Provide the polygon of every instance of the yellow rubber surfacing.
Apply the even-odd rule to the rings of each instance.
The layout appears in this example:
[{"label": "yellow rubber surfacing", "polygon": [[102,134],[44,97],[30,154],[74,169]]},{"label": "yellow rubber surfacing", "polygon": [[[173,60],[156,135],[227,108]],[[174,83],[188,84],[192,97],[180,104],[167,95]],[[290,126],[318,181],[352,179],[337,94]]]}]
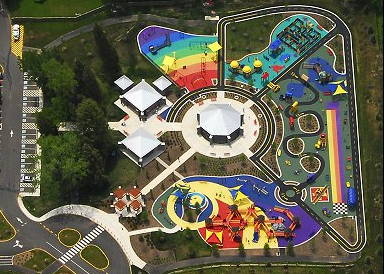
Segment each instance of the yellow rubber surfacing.
[{"label": "yellow rubber surfacing", "polygon": [[23,42],[24,38],[24,26],[22,25],[20,25],[20,37],[18,41],[14,41],[14,39],[12,33],[12,29],[11,32],[11,51],[17,58],[22,59]]},{"label": "yellow rubber surfacing", "polygon": [[[233,205],[233,198],[228,188],[217,184],[204,181],[196,181],[187,183],[191,187],[188,193],[194,193],[192,192],[200,193],[206,196],[212,203],[213,208],[210,217],[216,216],[219,211],[218,205],[216,199],[229,205]],[[244,228],[243,233],[242,241],[244,248],[248,249],[263,248],[266,242],[269,244],[270,248],[278,248],[278,242],[276,236],[268,240],[267,234],[262,230],[259,231],[259,239],[257,243],[253,242],[254,227],[252,218],[248,218],[247,222],[248,222],[247,226]],[[197,230],[205,227],[205,221],[191,223],[178,217],[175,211],[175,206],[177,199],[176,195],[172,195],[168,198],[167,207],[167,214],[174,223],[185,229]],[[245,196],[238,205],[239,212],[244,216],[248,208],[253,203]],[[268,218],[263,211],[258,208],[256,208],[258,215],[264,215],[266,220],[268,220]],[[266,224],[269,229],[271,224]]]}]

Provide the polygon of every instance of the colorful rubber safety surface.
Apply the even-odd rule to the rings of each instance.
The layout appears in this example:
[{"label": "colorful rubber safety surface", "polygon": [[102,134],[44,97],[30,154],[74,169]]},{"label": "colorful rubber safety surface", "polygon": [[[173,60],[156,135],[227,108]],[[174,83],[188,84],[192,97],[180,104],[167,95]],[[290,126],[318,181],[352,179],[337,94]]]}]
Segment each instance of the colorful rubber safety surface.
[{"label": "colorful rubber safety surface", "polygon": [[[197,230],[202,238],[209,244],[216,244],[224,248],[237,248],[242,241],[245,248],[263,248],[266,242],[271,248],[286,247],[289,241],[285,235],[288,227],[295,235],[294,240],[295,245],[301,244],[311,238],[319,231],[320,227],[311,217],[298,206],[287,207],[287,205],[281,203],[275,198],[276,185],[267,183],[255,177],[251,176],[216,177],[197,176],[183,179],[183,183],[179,182],[172,192],[158,198],[162,200],[167,199],[167,214],[172,222],[182,227]],[[201,213],[191,222],[184,220],[183,199],[188,199],[194,205],[197,200],[201,208]],[[303,223],[298,227],[293,227],[294,217],[299,217]],[[210,216],[214,216],[212,225],[207,224],[207,220]],[[256,222],[261,215],[264,219],[263,224]],[[182,188],[188,188],[188,195],[184,196]],[[273,235],[267,237],[273,227],[275,229]],[[162,224],[167,227],[167,222]],[[236,207],[231,210],[232,205]]]},{"label": "colorful rubber safety surface", "polygon": [[212,86],[217,79],[217,49],[215,46],[217,41],[217,37],[213,36],[195,35],[167,28],[156,26],[148,26],[139,33],[137,38],[140,51],[155,65],[160,68],[162,72],[166,74],[180,87],[185,88],[189,91],[193,91],[199,89]]},{"label": "colorful rubber safety surface", "polygon": [[[227,177],[223,176],[201,176],[197,174],[180,180],[164,191],[153,203],[152,213],[163,227],[195,230],[207,244],[227,248],[237,248],[242,243],[246,249],[263,248],[266,242],[271,248],[287,247],[289,242],[300,245],[310,241],[322,228],[348,252],[358,252],[365,245],[365,221],[361,182],[357,123],[350,37],[345,35],[349,31],[336,19],[323,18],[323,23],[329,20],[326,29],[309,14],[288,14],[272,29],[267,47],[260,52],[249,54],[238,60],[226,59],[225,48],[231,45],[220,45],[219,41],[227,41],[214,36],[195,35],[159,26],[148,26],[138,34],[137,41],[141,53],[178,86],[188,91],[183,97],[162,114],[167,122],[183,121],[182,117],[177,121],[177,115],[187,112],[197,105],[221,103],[219,101],[236,100],[254,112],[256,118],[251,122],[259,127],[254,134],[254,144],[244,153],[262,176],[240,175]],[[340,225],[335,225],[341,218],[350,218],[357,239],[356,243],[351,243],[341,235]],[[258,20],[255,26],[262,23],[262,17],[248,18],[243,14],[240,21],[232,18],[219,22],[218,33],[222,38],[231,24],[241,24],[245,21]],[[343,65],[336,70],[336,58],[343,58]],[[334,37],[344,35],[336,48]],[[219,149],[223,144],[210,144]]]}]

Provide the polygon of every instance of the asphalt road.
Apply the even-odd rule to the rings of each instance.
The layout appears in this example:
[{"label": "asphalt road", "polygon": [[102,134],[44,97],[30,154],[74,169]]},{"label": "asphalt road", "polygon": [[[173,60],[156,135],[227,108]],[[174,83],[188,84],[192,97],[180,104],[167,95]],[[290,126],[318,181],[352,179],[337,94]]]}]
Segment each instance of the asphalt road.
[{"label": "asphalt road", "polygon": [[[27,219],[19,208],[17,201],[20,178],[21,146],[22,103],[23,87],[23,75],[19,68],[18,61],[16,57],[11,53],[10,46],[10,20],[7,13],[5,12],[0,15],[0,63],[4,68],[5,72],[2,91],[2,97],[3,101],[2,108],[2,129],[0,135],[0,208],[17,231],[16,237],[12,241],[0,243],[0,255],[14,255],[23,251],[38,247],[45,249],[55,257],[58,258],[69,249],[60,244],[56,236],[44,228],[43,224],[34,222]],[[129,265],[127,259],[118,245],[105,230],[96,240],[105,251],[112,255],[110,267],[106,270],[112,273],[130,273]],[[100,273],[98,271],[86,263],[77,255],[67,262],[68,266],[77,273]],[[83,218],[76,216],[72,216],[70,222],[73,227],[84,226],[84,222]],[[69,223],[62,222],[56,222],[57,229],[66,227]],[[14,247],[15,240],[19,240],[23,247]],[[7,270],[11,268],[10,266],[4,266],[0,265],[0,270]],[[47,221],[47,223],[54,223],[62,218],[58,217],[56,219]],[[91,227],[96,225],[89,221],[86,226]],[[12,130],[13,134],[9,134]]]}]

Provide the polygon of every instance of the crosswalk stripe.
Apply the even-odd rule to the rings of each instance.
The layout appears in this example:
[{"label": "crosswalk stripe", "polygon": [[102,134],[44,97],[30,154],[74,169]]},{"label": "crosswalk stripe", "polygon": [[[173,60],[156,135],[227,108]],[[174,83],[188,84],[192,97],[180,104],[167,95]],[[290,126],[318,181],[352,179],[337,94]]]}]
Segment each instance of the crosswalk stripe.
[{"label": "crosswalk stripe", "polygon": [[95,237],[99,236],[93,231],[92,231],[88,234],[94,236]]},{"label": "crosswalk stripe", "polygon": [[81,248],[77,247],[72,248],[76,251],[76,253],[80,251],[80,249]]},{"label": "crosswalk stripe", "polygon": [[84,248],[86,244],[84,242],[80,242],[80,246],[82,250]]},{"label": "crosswalk stripe", "polygon": [[96,237],[90,234],[85,237],[87,238],[88,237],[92,240],[94,240]]},{"label": "crosswalk stripe", "polygon": [[72,249],[67,252],[70,256],[74,256],[76,254]]},{"label": "crosswalk stripe", "polygon": [[91,240],[87,239],[84,239],[84,241],[87,245]]}]

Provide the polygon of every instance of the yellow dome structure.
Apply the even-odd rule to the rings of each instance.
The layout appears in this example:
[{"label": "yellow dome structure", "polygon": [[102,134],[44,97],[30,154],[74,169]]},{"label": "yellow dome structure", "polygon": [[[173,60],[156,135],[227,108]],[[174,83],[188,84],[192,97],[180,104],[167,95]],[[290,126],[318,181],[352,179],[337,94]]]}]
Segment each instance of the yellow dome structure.
[{"label": "yellow dome structure", "polygon": [[237,69],[240,65],[238,61],[234,60],[230,62],[230,67],[233,69]]},{"label": "yellow dome structure", "polygon": [[261,68],[263,64],[260,60],[256,59],[253,64],[255,68]]},{"label": "yellow dome structure", "polygon": [[252,70],[250,66],[244,66],[242,70],[244,74],[245,73],[248,74],[249,72],[250,74]]}]

